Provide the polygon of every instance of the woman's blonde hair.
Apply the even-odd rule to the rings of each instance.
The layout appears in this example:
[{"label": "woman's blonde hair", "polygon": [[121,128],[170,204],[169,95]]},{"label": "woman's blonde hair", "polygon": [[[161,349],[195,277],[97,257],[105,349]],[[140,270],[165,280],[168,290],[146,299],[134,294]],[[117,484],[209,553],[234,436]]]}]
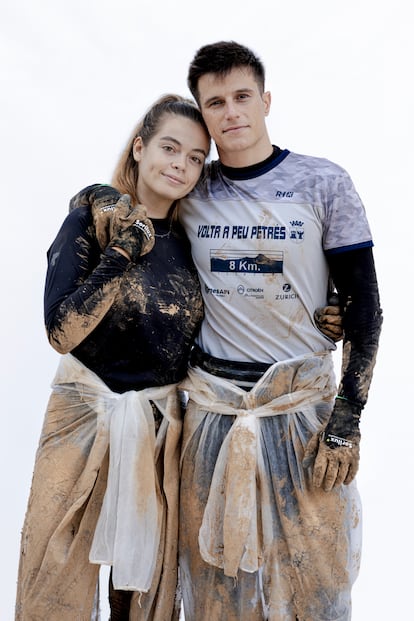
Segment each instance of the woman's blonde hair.
[{"label": "woman's blonde hair", "polygon": [[148,144],[152,137],[158,130],[160,124],[168,114],[173,114],[178,116],[182,116],[200,124],[205,130],[208,136],[208,131],[201,114],[195,103],[191,100],[175,94],[167,94],[160,97],[148,110],[142,119],[138,122],[131,135],[124,150],[121,155],[113,174],[111,184],[123,194],[129,194],[133,205],[140,203],[137,193],[137,188],[139,172],[139,167],[138,163],[133,156],[133,147],[135,139],[140,136],[144,145]]}]

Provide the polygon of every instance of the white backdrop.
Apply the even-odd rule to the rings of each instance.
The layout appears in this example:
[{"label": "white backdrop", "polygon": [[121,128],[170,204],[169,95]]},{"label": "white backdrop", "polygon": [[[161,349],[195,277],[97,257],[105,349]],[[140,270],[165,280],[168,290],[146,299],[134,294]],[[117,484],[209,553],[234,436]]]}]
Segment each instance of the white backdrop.
[{"label": "white backdrop", "polygon": [[412,569],[410,563],[414,550],[411,525],[413,406],[410,392],[412,339],[411,315],[413,263],[410,256],[408,179],[412,176],[411,156],[413,95],[410,86],[412,79],[411,21],[408,15],[408,1],[270,0],[211,0],[207,3],[154,0],[0,0],[0,19],[1,255],[1,355],[2,439],[0,458],[1,528],[0,621],[12,621],[20,537],[41,423],[58,357],[47,342],[43,326],[42,301],[47,249],[66,214],[69,198],[86,184],[109,181],[114,164],[137,119],[157,96],[168,91],[189,95],[185,82],[188,63],[199,46],[221,39],[233,39],[252,47],[264,60],[273,103],[268,123],[272,141],[281,147],[334,160],[349,171],[366,206],[375,242],[375,254],[385,320],[375,376],[362,424],[362,455],[359,482],[364,508],[364,546],[361,573],[354,590],[354,621],[387,621],[411,618]]}]

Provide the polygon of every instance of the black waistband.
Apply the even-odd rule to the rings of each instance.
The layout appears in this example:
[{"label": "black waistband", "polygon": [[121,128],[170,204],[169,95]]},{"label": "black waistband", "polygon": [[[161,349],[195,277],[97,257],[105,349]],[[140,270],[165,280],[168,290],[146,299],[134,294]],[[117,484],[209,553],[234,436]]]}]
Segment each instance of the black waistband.
[{"label": "black waistband", "polygon": [[256,363],[232,361],[214,357],[202,351],[198,345],[195,345],[191,353],[190,362],[191,366],[197,366],[209,373],[215,376],[237,381],[254,382],[258,381],[271,365],[268,363]]}]

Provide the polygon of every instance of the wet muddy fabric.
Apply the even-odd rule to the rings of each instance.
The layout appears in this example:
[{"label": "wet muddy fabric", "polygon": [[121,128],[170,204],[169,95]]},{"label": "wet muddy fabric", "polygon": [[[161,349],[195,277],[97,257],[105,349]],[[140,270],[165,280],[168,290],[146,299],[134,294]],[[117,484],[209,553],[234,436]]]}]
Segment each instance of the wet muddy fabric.
[{"label": "wet muddy fabric", "polygon": [[71,353],[86,366],[97,374],[111,390],[119,393],[175,383],[185,377],[191,347],[203,314],[202,301],[198,278],[191,256],[188,242],[180,226],[169,219],[153,220],[157,240],[152,251],[134,265],[114,249],[108,247],[102,254],[93,230],[90,208],[85,206],[75,210],[68,215],[47,253],[48,263],[44,297],[45,323],[50,344],[61,354]]},{"label": "wet muddy fabric", "polygon": [[[30,497],[22,537],[16,609],[16,621],[89,621],[97,615],[95,597],[100,562],[112,564],[115,586],[142,592],[133,596],[130,618],[139,621],[168,621],[176,618],[175,605],[177,578],[178,489],[179,444],[181,433],[180,409],[175,385],[122,393],[112,393],[100,379],[69,354],[62,357],[54,382],[37,453]],[[156,435],[152,402],[164,416]]]},{"label": "wet muddy fabric", "polygon": [[190,370],[188,378],[182,385],[190,397],[185,419],[182,458],[180,508],[180,574],[186,621],[264,621],[349,621],[351,613],[351,588],[359,569],[361,537],[361,510],[356,485],[343,486],[328,493],[311,485],[311,469],[303,469],[302,461],[305,447],[311,436],[323,428],[331,413],[335,387],[331,356],[326,353],[322,355],[309,355],[274,364],[249,392],[224,379],[213,376],[197,368]]}]

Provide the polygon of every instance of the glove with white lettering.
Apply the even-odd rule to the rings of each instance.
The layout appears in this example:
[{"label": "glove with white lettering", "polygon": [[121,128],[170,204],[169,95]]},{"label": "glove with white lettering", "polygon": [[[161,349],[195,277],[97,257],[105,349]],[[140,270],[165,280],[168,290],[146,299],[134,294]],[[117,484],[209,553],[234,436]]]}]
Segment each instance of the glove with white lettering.
[{"label": "glove with white lettering", "polygon": [[313,435],[306,448],[303,463],[304,467],[309,467],[314,459],[313,470],[313,483],[315,487],[322,487],[327,492],[342,484],[348,485],[354,478],[358,470],[360,454],[359,455],[360,435],[359,425],[361,412],[361,406],[342,397],[337,397],[331,416],[325,429],[322,433]]},{"label": "glove with white lettering", "polygon": [[314,318],[318,328],[324,334],[336,342],[343,339],[344,334],[343,330],[341,309],[339,303],[339,298],[336,293],[332,293],[329,297],[327,306],[317,308],[314,313]]},{"label": "glove with white lettering", "polygon": [[93,184],[83,189],[70,200],[69,207],[70,212],[74,209],[83,206],[90,206],[95,229],[95,234],[101,250],[104,250],[108,244],[110,237],[110,225],[113,211],[117,202],[121,196],[120,192],[111,186],[98,184]]},{"label": "glove with white lettering", "polygon": [[129,195],[123,194],[116,204],[112,214],[110,226],[110,237],[109,246],[121,248],[129,255],[131,261],[136,263],[140,257],[150,252],[154,246],[155,240],[155,234],[152,222],[147,216],[146,208],[141,204],[131,210],[131,200]]}]

